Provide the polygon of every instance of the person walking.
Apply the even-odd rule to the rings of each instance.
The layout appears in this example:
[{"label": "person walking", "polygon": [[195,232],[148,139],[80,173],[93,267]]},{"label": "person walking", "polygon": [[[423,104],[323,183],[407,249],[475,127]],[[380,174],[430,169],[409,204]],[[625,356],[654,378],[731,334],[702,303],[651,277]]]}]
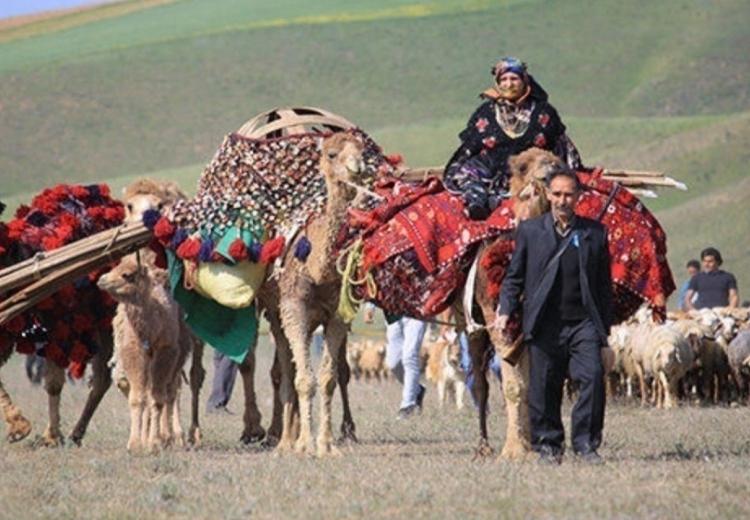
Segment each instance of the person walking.
[{"label": "person walking", "polygon": [[585,462],[599,464],[602,460],[597,451],[601,443],[604,420],[605,402],[604,373],[601,348],[607,346],[607,337],[612,317],[612,304],[610,262],[606,229],[598,222],[575,215],[575,209],[581,190],[576,173],[562,165],[548,172],[545,179],[547,197],[551,204],[551,211],[539,217],[521,222],[517,228],[515,249],[502,286],[497,320],[494,326],[504,329],[511,314],[523,305],[523,333],[530,356],[529,408],[532,446],[544,463],[560,463],[564,452],[564,432],[561,415],[564,379],[568,373],[579,389],[579,397],[573,408],[571,440],[574,452]]},{"label": "person walking", "polygon": [[207,413],[220,413],[218,412],[230,413],[227,406],[232,394],[238,370],[238,365],[228,357],[215,349],[213,358],[214,366],[214,373],[211,393],[208,400],[207,409]]},{"label": "person walking", "polygon": [[[702,271],[691,278],[683,304],[689,309],[697,309],[719,307],[737,307],[739,303],[739,297],[736,279],[733,274],[720,269],[723,259],[719,250],[713,247],[707,247],[701,253]],[[697,298],[693,298],[697,292]]]},{"label": "person walking", "polygon": [[386,363],[391,372],[403,386],[401,404],[396,418],[400,420],[410,418],[421,411],[423,401],[426,389],[420,382],[420,366],[419,353],[427,327],[426,322],[408,317],[401,317],[388,323],[387,330]]}]

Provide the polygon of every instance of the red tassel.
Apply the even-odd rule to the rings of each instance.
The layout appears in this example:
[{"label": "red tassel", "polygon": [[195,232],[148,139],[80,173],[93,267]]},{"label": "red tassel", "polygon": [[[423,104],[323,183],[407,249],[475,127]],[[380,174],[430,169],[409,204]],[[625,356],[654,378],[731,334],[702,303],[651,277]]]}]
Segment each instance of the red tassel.
[{"label": "red tassel", "polygon": [[397,166],[403,162],[403,158],[401,154],[390,154],[385,157],[386,161],[392,166]]},{"label": "red tassel", "polygon": [[285,240],[283,236],[279,236],[263,244],[260,256],[260,263],[267,264],[272,262],[282,254],[284,248]]},{"label": "red tassel", "polygon": [[86,366],[86,362],[80,362],[72,361],[69,366],[68,372],[72,378],[77,379],[82,379],[84,375]]},{"label": "red tassel", "polygon": [[79,363],[83,364],[89,357],[89,352],[85,344],[80,341],[74,341],[73,346],[70,352],[69,357],[71,362]]},{"label": "red tassel", "polygon": [[161,217],[156,224],[153,230],[155,236],[158,240],[162,242],[166,242],[170,240],[175,231],[175,227],[171,223],[166,217]]},{"label": "red tassel", "polygon": [[246,245],[243,240],[238,238],[231,243],[229,247],[228,252],[233,259],[238,262],[243,261],[248,259],[249,257]]},{"label": "red tassel", "polygon": [[179,257],[185,260],[197,260],[200,251],[201,245],[200,239],[196,238],[188,238],[177,248],[176,253]]}]

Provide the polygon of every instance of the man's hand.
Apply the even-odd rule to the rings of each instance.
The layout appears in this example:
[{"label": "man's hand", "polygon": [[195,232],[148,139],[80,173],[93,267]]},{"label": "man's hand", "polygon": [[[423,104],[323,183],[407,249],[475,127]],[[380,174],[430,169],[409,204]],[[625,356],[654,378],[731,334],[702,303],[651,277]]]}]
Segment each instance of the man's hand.
[{"label": "man's hand", "polygon": [[495,320],[493,327],[503,332],[507,325],[508,319],[508,315],[498,315]]}]

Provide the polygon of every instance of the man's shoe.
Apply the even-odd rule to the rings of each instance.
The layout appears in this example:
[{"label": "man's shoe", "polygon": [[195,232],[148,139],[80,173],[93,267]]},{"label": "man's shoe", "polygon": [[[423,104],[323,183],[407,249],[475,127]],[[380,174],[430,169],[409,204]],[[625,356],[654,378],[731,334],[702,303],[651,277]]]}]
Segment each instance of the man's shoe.
[{"label": "man's shoe", "polygon": [[539,455],[538,463],[541,465],[552,465],[550,466],[559,465],[562,463],[562,452],[553,449],[549,447],[543,447],[538,451]]},{"label": "man's shoe", "polygon": [[420,384],[420,388],[416,398],[416,404],[419,408],[420,412],[421,411],[423,404],[424,397],[426,393],[426,388],[425,386]]},{"label": "man's shoe", "polygon": [[578,460],[586,464],[591,465],[604,465],[604,460],[596,451],[592,450],[585,453],[578,453]]},{"label": "man's shoe", "polygon": [[233,415],[235,414],[229,410],[226,406],[219,406],[217,407],[207,407],[206,413],[210,414]]},{"label": "man's shoe", "polygon": [[400,409],[397,414],[396,419],[399,420],[405,420],[418,415],[421,410],[417,404],[413,404]]}]

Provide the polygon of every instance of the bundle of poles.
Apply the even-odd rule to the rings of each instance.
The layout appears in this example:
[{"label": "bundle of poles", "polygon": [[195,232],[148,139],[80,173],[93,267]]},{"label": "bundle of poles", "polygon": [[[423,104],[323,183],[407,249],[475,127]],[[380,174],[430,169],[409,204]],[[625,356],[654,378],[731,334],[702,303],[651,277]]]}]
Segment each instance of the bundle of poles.
[{"label": "bundle of poles", "polygon": [[[152,237],[151,231],[139,222],[126,224],[95,234],[52,251],[41,253],[0,271],[0,325],[31,308],[66,285],[95,270],[117,261],[122,257],[147,245]],[[653,188],[666,187],[686,190],[686,185],[659,172],[624,170],[604,170],[602,178],[619,183],[638,195],[655,196]],[[443,168],[415,168],[402,171],[401,180],[419,182],[430,176],[442,178]]]}]

